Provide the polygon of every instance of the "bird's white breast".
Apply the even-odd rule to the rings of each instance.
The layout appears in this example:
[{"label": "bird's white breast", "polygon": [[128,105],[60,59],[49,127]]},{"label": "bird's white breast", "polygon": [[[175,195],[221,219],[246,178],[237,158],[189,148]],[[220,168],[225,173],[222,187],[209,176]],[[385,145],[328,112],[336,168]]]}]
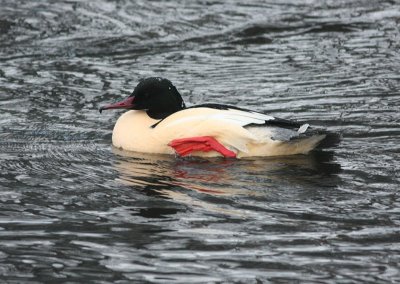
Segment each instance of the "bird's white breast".
[{"label": "bird's white breast", "polygon": [[139,152],[160,153],[168,152],[172,155],[173,151],[168,146],[163,146],[153,134],[153,129],[150,127],[159,121],[149,117],[145,111],[140,111],[130,110],[121,115],[114,126],[112,140],[114,146],[126,150]]}]

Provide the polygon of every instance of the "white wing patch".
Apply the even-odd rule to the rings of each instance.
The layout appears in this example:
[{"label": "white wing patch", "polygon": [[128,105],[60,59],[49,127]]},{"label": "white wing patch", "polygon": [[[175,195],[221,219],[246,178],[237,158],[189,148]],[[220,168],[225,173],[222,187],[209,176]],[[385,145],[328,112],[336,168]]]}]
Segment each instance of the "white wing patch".
[{"label": "white wing patch", "polygon": [[235,122],[243,126],[250,124],[264,124],[266,120],[267,121],[274,120],[275,118],[271,116],[255,112],[244,111],[235,109],[230,109],[226,110],[221,111],[217,114],[211,116],[211,117],[224,120],[228,120],[234,122]]},{"label": "white wing patch", "polygon": [[274,117],[255,112],[250,112],[233,109],[226,110],[219,110],[211,114],[207,112],[204,114],[199,114],[181,117],[173,121],[169,122],[169,126],[197,121],[198,122],[207,120],[211,120],[224,121],[228,123],[233,123],[242,126],[242,127],[251,124],[263,124],[267,121],[270,121],[275,119]]}]

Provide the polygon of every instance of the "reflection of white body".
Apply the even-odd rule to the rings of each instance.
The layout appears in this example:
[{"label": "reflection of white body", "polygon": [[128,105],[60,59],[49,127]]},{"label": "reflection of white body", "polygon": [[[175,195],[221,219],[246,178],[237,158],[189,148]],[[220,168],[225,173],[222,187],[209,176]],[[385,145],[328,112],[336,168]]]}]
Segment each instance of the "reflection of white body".
[{"label": "reflection of white body", "polygon": [[[298,137],[307,131],[308,125],[304,125],[295,130],[273,126],[264,125],[266,121],[274,121],[274,117],[254,112],[234,109],[219,109],[203,107],[189,108],[176,112],[160,121],[149,117],[145,111],[135,110],[128,111],[119,118],[114,128],[112,141],[114,145],[125,150],[148,153],[174,154],[174,149],[167,145],[173,140],[177,139],[194,137],[209,136],[214,138],[228,149],[234,152],[238,157],[290,155],[297,154],[305,154],[315,148],[326,135],[318,135]],[[191,154],[195,156],[222,156],[217,151],[206,152],[197,152]]]}]

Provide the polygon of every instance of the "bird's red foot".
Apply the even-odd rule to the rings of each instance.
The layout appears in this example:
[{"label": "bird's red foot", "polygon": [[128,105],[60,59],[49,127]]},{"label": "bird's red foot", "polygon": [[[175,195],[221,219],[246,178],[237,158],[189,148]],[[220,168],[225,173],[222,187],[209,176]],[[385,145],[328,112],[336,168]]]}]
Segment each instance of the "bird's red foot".
[{"label": "bird's red foot", "polygon": [[237,155],[232,151],[228,149],[214,138],[209,136],[202,136],[200,137],[195,137],[176,139],[172,140],[168,145],[172,147],[180,156],[186,156],[195,151],[206,152],[215,151],[221,154],[225,157],[233,158]]}]

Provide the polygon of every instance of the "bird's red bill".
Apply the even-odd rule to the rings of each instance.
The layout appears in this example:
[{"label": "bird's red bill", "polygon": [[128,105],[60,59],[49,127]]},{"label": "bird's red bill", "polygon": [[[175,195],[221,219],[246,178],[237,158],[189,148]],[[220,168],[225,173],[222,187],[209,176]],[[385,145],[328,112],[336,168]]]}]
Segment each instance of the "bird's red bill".
[{"label": "bird's red bill", "polygon": [[99,109],[100,113],[104,110],[113,109],[117,109],[121,108],[125,109],[133,107],[134,105],[133,100],[134,102],[134,98],[135,97],[131,96],[127,98],[126,99],[116,103],[111,104],[104,106]]}]

